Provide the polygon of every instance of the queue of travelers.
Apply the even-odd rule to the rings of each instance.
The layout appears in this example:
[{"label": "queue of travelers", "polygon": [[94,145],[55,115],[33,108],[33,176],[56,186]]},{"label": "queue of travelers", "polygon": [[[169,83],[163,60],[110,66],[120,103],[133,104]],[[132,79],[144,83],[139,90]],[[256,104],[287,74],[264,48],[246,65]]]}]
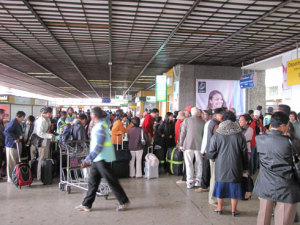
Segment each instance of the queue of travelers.
[{"label": "queue of travelers", "polygon": [[[146,148],[150,147],[160,152],[157,156],[164,171],[168,171],[166,161],[168,148],[176,148],[183,153],[183,176],[176,184],[185,184],[188,189],[194,188],[197,193],[208,192],[208,203],[216,207],[215,212],[219,215],[223,215],[224,199],[231,199],[231,212],[234,217],[240,214],[237,208],[238,200],[250,200],[253,194],[259,196],[260,203],[257,224],[270,224],[273,210],[275,214],[275,223],[282,224],[293,224],[296,213],[296,205],[300,200],[299,183],[294,174],[295,155],[299,154],[300,127],[299,114],[293,111],[286,105],[279,105],[276,110],[269,106],[265,115],[261,106],[244,114],[236,115],[235,108],[228,109],[224,106],[218,108],[201,110],[196,107],[190,106],[181,111],[173,113],[167,112],[163,121],[159,114],[158,109],[153,109],[137,117],[119,110],[115,113],[104,111],[96,107],[90,112],[78,114],[71,107],[64,111],[59,112],[59,116],[52,120],[52,107],[43,107],[38,117],[28,116],[24,128],[20,124],[25,120],[26,114],[22,111],[17,112],[16,117],[5,126],[3,120],[5,112],[0,108],[0,161],[1,177],[7,174],[7,181],[11,183],[11,173],[18,160],[16,149],[18,144],[22,150],[22,158],[29,161],[37,156],[38,160],[37,180],[41,179],[41,161],[50,156],[49,147],[52,140],[60,140],[68,126],[72,126],[72,135],[75,140],[91,140],[90,153],[82,163],[82,167],[93,166],[89,183],[89,189],[86,197],[78,209],[82,211],[90,211],[95,198],[100,177],[106,178],[121,205],[116,209],[121,212],[129,207],[129,198],[107,164],[115,160],[115,151],[122,147],[122,142],[127,141],[131,156],[129,174],[129,178],[141,178],[143,174],[143,162]],[[6,148],[6,172],[3,168],[5,159],[4,150]]]}]

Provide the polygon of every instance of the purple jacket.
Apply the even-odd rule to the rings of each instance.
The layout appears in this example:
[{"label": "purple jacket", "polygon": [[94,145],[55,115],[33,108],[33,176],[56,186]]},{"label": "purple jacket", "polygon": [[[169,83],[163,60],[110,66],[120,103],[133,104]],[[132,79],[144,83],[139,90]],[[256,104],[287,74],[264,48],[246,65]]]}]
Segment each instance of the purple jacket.
[{"label": "purple jacket", "polygon": [[129,150],[132,151],[143,150],[144,148],[144,147],[141,143],[141,130],[143,129],[143,135],[147,145],[149,145],[149,138],[147,134],[143,128],[138,127],[132,127],[128,132]]}]

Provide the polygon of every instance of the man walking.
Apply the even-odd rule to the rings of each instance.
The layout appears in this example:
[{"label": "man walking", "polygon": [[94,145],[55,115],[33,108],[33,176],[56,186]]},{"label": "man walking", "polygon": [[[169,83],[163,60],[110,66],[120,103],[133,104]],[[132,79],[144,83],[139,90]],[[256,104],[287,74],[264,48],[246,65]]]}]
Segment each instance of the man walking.
[{"label": "man walking", "polygon": [[92,130],[91,134],[91,138],[90,153],[81,164],[82,169],[91,165],[91,169],[88,187],[88,191],[86,196],[83,201],[82,205],[78,206],[77,209],[87,212],[91,211],[92,206],[95,200],[96,194],[98,190],[99,185],[101,181],[101,178],[105,178],[113,192],[120,204],[117,209],[117,211],[122,211],[126,209],[129,205],[129,200],[118,180],[113,176],[111,166],[111,162],[116,161],[115,152],[111,139],[109,132],[109,128],[106,122],[106,114],[100,107],[96,107],[92,109],[91,118],[95,124]]}]

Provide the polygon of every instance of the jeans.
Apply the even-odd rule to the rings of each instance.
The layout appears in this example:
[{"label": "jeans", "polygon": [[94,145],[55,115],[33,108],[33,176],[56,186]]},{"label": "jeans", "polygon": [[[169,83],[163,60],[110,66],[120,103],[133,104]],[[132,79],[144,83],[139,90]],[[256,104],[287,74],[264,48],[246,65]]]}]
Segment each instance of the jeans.
[{"label": "jeans", "polygon": [[250,173],[249,171],[250,176],[254,175],[256,172],[259,166],[259,159],[256,147],[251,147],[251,152],[250,167]]},{"label": "jeans", "polygon": [[209,188],[210,184],[210,179],[211,175],[210,168],[210,163],[209,158],[208,160],[205,156],[205,158],[203,158],[202,170],[201,187],[206,189]]},{"label": "jeans", "polygon": [[88,189],[87,194],[83,201],[82,205],[91,208],[96,196],[97,191],[102,178],[106,179],[112,191],[121,205],[128,203],[129,203],[129,200],[127,196],[119,182],[115,177],[113,177],[111,166],[111,163],[108,163],[102,160],[103,161],[93,162],[92,164],[90,172],[90,176],[88,184]]},{"label": "jeans", "polygon": [[143,150],[140,150],[136,151],[130,151],[132,158],[130,162],[130,177],[135,177],[139,178],[142,177],[142,162]]}]

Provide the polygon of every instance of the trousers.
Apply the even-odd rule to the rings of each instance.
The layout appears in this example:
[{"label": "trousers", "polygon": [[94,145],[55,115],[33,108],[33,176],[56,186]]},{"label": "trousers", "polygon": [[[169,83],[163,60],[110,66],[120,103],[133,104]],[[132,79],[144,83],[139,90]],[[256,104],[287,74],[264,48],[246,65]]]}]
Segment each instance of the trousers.
[{"label": "trousers", "polygon": [[217,201],[217,200],[214,196],[213,198],[213,194],[215,183],[215,162],[211,160],[210,161],[210,170],[211,174],[210,181],[209,192],[208,197],[208,201],[211,205],[211,203],[216,203]]},{"label": "trousers", "polygon": [[[296,210],[297,204],[291,204],[287,203],[277,202],[275,210],[275,225],[293,225],[296,214]],[[260,202],[260,207],[257,219],[257,225],[270,225],[271,223],[273,207],[275,202],[261,198],[259,198]]]},{"label": "trousers", "polygon": [[130,177],[142,177],[142,162],[143,150],[138,150],[140,151],[130,151],[132,158],[130,162]]},{"label": "trousers", "polygon": [[50,140],[47,140],[46,145],[38,148],[38,152],[39,156],[38,161],[37,176],[37,180],[41,180],[41,169],[42,161],[45,159],[50,157]]},{"label": "trousers", "polygon": [[211,171],[210,170],[210,162],[208,158],[207,160],[206,156],[204,159],[203,157],[202,172],[201,183],[201,187],[206,189],[207,188],[210,186]]},{"label": "trousers", "polygon": [[18,154],[17,149],[13,148],[10,148],[6,147],[7,166],[7,180],[8,182],[12,182],[12,172],[18,161]]},{"label": "trousers", "polygon": [[[200,182],[201,181],[202,173],[202,161],[201,152],[198,150],[185,150],[184,153],[184,159],[186,167],[186,176],[187,183],[190,183],[194,181],[194,172],[195,174],[195,180]],[[193,160],[195,156],[195,164],[193,164]]]},{"label": "trousers", "polygon": [[82,205],[91,208],[95,200],[96,194],[98,190],[98,188],[102,178],[106,179],[112,191],[121,205],[128,203],[129,203],[129,200],[118,180],[113,176],[111,167],[111,163],[108,163],[102,160],[103,161],[93,162],[91,167],[89,180],[88,185],[88,189],[87,194],[83,201]]}]

